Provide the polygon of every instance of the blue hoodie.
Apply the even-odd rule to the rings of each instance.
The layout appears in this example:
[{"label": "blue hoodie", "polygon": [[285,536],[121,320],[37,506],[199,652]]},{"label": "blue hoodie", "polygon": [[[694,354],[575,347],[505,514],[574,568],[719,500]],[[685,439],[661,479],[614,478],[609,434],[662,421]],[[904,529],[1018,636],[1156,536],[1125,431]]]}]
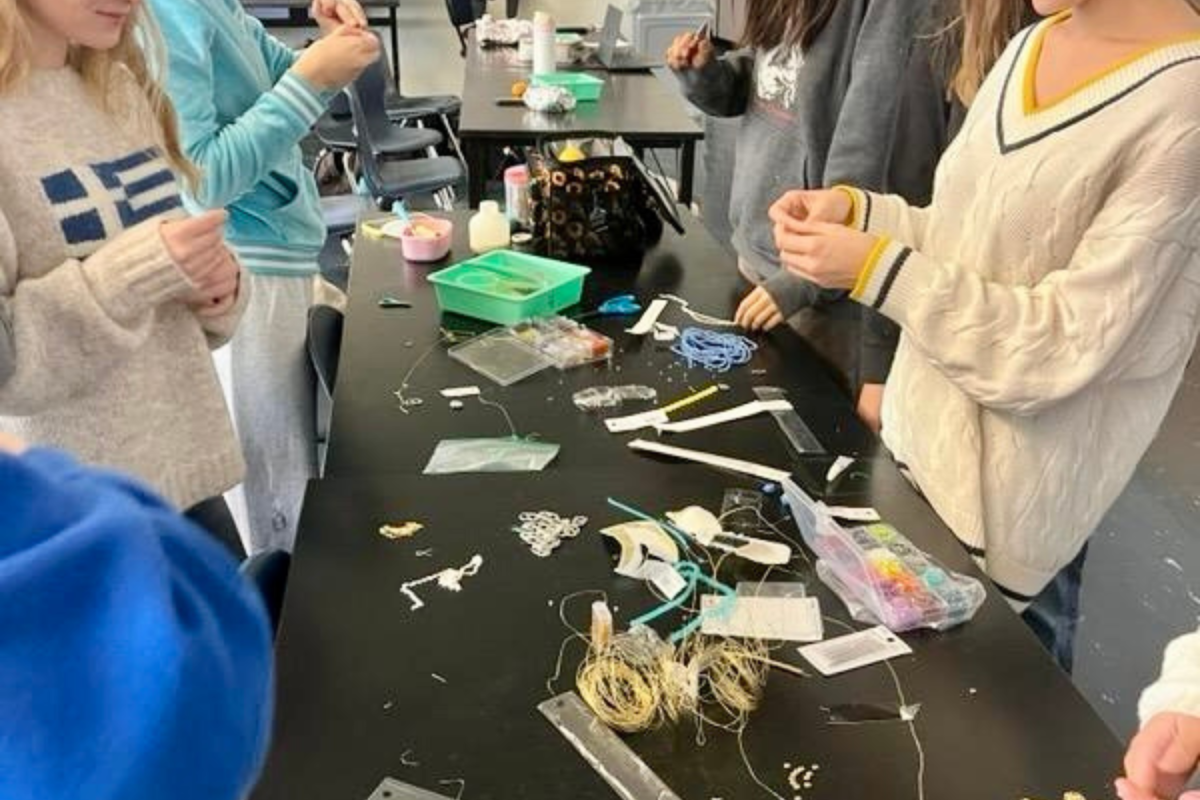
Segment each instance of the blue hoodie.
[{"label": "blue hoodie", "polygon": [[318,256],[326,238],[317,185],[303,161],[299,144],[325,110],[334,93],[320,92],[291,70],[298,54],[264,31],[260,22],[244,12],[239,0],[150,0],[150,6],[163,31],[168,57],[166,88],[179,118],[184,151],[203,173],[200,185],[184,196],[190,211],[225,207],[230,211],[226,237],[247,269],[258,274],[309,275],[318,272]]},{"label": "blue hoodie", "polygon": [[0,796],[5,800],[163,800],[239,800],[258,774],[268,738],[272,704],[271,642],[261,601],[220,545],[138,484],[117,475],[83,467],[57,451],[35,450],[20,457],[0,455]]}]

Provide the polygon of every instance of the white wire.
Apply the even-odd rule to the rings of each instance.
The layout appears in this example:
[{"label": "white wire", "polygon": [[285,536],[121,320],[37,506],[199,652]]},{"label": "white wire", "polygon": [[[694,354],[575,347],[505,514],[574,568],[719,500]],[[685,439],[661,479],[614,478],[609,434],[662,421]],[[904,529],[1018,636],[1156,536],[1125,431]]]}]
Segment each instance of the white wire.
[{"label": "white wire", "polygon": [[674,302],[680,305],[682,312],[694,321],[700,324],[716,327],[740,327],[737,323],[731,320],[718,318],[713,316],[692,310],[688,301],[682,298],[672,294],[660,294],[659,298]]}]

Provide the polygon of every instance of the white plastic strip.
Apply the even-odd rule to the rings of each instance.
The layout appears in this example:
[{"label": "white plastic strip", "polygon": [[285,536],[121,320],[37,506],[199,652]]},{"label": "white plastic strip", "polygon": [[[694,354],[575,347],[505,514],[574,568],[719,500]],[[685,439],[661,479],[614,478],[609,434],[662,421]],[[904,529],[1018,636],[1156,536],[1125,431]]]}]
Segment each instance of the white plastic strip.
[{"label": "white plastic strip", "polygon": [[827,511],[835,518],[855,522],[875,523],[880,522],[882,518],[876,509],[868,507],[862,507],[830,506]]},{"label": "white plastic strip", "polygon": [[633,327],[626,330],[627,333],[638,336],[644,336],[652,331],[659,318],[668,305],[668,301],[663,299],[656,299],[652,301],[639,320]]},{"label": "white plastic strip", "polygon": [[913,653],[911,649],[886,627],[880,626],[799,648],[799,653],[826,677]]},{"label": "white plastic strip", "polygon": [[782,481],[790,476],[790,472],[755,463],[694,450],[666,445],[641,439],[637,439],[629,443],[629,447],[635,451],[659,454],[752,476],[768,481],[777,482]]},{"label": "white plastic strip", "polygon": [[772,401],[752,401],[727,410],[683,421],[663,424],[655,426],[660,432],[681,433],[704,429],[752,417],[765,413],[792,410],[793,406],[787,400],[776,400]]},{"label": "white plastic strip", "polygon": [[610,433],[622,433],[666,424],[669,420],[667,413],[661,410],[653,410],[623,417],[609,418],[603,421]]}]

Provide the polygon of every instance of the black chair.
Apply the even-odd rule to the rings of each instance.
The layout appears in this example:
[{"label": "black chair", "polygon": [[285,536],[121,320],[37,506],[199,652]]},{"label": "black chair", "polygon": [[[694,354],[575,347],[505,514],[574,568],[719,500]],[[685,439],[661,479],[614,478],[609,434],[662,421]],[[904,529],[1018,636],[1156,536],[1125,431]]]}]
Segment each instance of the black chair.
[{"label": "black chair", "polygon": [[327,305],[315,305],[309,309],[307,324],[307,352],[316,377],[316,417],[314,421],[318,453],[317,460],[320,472],[324,472],[325,454],[327,450],[334,389],[336,385],[344,323],[344,314],[339,310]]},{"label": "black chair", "polygon": [[[426,119],[439,125],[442,132],[449,141],[457,157],[465,164],[458,139],[456,121],[461,114],[462,98],[455,95],[430,95],[404,96],[402,89],[402,76],[398,71],[393,75],[391,65],[381,52],[381,59],[372,67],[383,72],[385,76],[385,105],[388,115],[395,120],[415,121],[419,126]],[[394,63],[400,68],[401,60],[398,56]]]},{"label": "black chair", "polygon": [[[341,91],[333,98],[326,112],[317,121],[314,132],[325,148],[336,153],[353,152],[357,147],[353,127],[353,116],[348,95]],[[393,114],[389,111],[389,117],[395,124],[379,146],[391,155],[401,156],[415,153],[428,152],[431,148],[436,149],[443,141],[443,136],[438,131],[422,127],[408,127],[404,124],[412,120],[420,120],[420,116],[403,112]]]},{"label": "black chair", "polygon": [[467,33],[476,23],[486,10],[486,0],[446,0],[447,11],[452,26],[455,30],[460,42],[460,56],[465,57],[467,53]]},{"label": "black chair", "polygon": [[397,201],[413,195],[435,195],[443,207],[450,205],[445,196],[464,176],[462,161],[448,157],[439,157],[412,159],[396,158],[385,147],[393,127],[385,106],[386,70],[368,68],[348,87],[359,161],[363,179],[370,194],[386,207]]},{"label": "black chair", "polygon": [[267,611],[273,639],[278,630],[285,596],[291,557],[285,550],[270,550],[253,555],[241,563],[240,572],[258,588]]}]

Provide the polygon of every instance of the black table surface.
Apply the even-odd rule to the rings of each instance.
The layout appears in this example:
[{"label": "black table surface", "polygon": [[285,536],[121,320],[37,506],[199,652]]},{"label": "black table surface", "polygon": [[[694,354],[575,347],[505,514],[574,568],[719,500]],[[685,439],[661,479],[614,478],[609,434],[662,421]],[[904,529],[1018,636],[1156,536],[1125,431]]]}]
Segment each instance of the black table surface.
[{"label": "black table surface", "polygon": [[517,62],[515,48],[480,49],[473,42],[468,51],[459,131],[464,138],[502,138],[516,142],[516,136],[525,139],[546,133],[572,131],[600,131],[620,134],[633,141],[660,138],[672,140],[703,139],[703,128],[687,114],[686,105],[678,90],[650,72],[617,73],[587,71],[606,81],[601,98],[595,102],[580,102],[572,113],[557,115],[532,112],[522,106],[497,106],[496,99],[510,97],[512,84],[519,79],[527,78],[530,68]]},{"label": "black table surface", "polygon": [[[788,329],[765,336],[750,366],[716,378],[702,370],[685,368],[666,345],[623,333],[638,317],[585,319],[587,324],[613,338],[618,354],[611,367],[583,367],[563,372],[551,368],[504,389],[446,355],[439,328],[481,332],[490,326],[453,315],[442,318],[427,274],[468,256],[466,213],[454,215],[456,242],[450,259],[431,266],[405,264],[397,242],[360,238],[350,278],[350,299],[325,473],[330,476],[421,470],[437,442],[442,438],[501,435],[509,431],[499,411],[470,401],[462,411],[453,411],[438,392],[445,388],[477,384],[487,398],[503,402],[520,432],[564,445],[557,464],[563,468],[622,466],[629,464],[628,437],[610,435],[595,417],[577,412],[571,400],[573,392],[594,385],[642,383],[655,387],[665,402],[717,382],[731,389],[695,408],[704,413],[752,400],[751,383],[781,386],[829,451],[845,454],[870,453],[875,441],[853,416],[816,356]],[[679,237],[670,228],[639,269],[597,269],[588,277],[582,304],[569,314],[595,308],[603,299],[625,292],[635,293],[645,305],[658,293],[674,293],[688,300],[698,310],[729,317],[746,289],[731,256],[715,242],[699,222],[684,213],[688,234]],[[773,420],[759,417],[731,426],[670,437],[673,444],[707,449],[786,468],[787,447]],[[420,398],[424,405],[402,414],[393,393],[416,364],[408,379],[407,397]],[[411,301],[412,309],[382,309],[377,302],[384,294]],[[690,323],[674,303],[661,320],[681,327]]]},{"label": "black table surface", "polygon": [[[434,349],[412,379],[409,393],[426,401],[408,416],[399,412],[390,391],[432,341],[438,318],[422,267],[407,267],[392,244],[360,239],[352,275],[348,324],[335,407],[331,477],[309,485],[278,644],[278,705],[273,746],[256,800],[364,800],[386,775],[454,797],[462,778],[465,800],[605,800],[615,795],[537,711],[567,631],[559,619],[559,601],[575,591],[604,590],[621,626],[656,603],[642,584],[613,575],[614,548],[595,531],[625,518],[604,500],[611,496],[655,513],[695,503],[717,510],[725,488],[755,486],[746,478],[629,453],[624,438],[603,433],[598,419],[574,410],[568,393],[584,385],[646,379],[668,395],[692,382],[660,346],[617,338],[623,352],[610,374],[590,368],[541,374],[511,388],[484,391],[510,408],[519,428],[564,445],[557,463],[538,475],[419,476],[435,442],[444,437],[503,435],[507,429],[499,413],[470,401],[464,411],[450,411],[438,388],[488,382]],[[992,591],[975,620],[951,632],[905,634],[916,654],[893,662],[907,702],[922,704],[914,727],[927,760],[925,796],[931,799],[1058,797],[1067,789],[1103,798],[1121,759],[1121,746],[996,592]],[[742,741],[758,778],[788,800],[868,796],[917,800],[917,746],[903,723],[832,727],[823,708],[848,703],[897,703],[889,671],[879,665],[827,680],[809,669],[791,645],[774,654],[813,673],[808,679],[775,670]],[[789,333],[765,339],[754,364],[722,377],[731,390],[696,413],[747,399],[754,380],[780,384],[831,452],[871,451],[871,443],[816,362]],[[684,800],[770,798],[750,777],[734,735],[709,728],[701,747],[691,720],[626,740]],[[730,258],[700,229],[668,237],[638,272],[596,274],[589,282],[588,302],[624,287],[644,297],[671,288],[711,313],[727,311],[740,290]],[[973,563],[887,460],[872,459],[868,501],[915,542],[953,569],[979,575]],[[754,419],[670,441],[786,467],[791,457],[771,421]],[[546,510],[591,518],[586,532],[545,559],[534,557],[509,529],[522,511]],[[426,607],[411,611],[400,583],[464,564],[478,553],[484,566],[457,594],[426,586],[417,590]],[[846,612],[799,560],[772,580],[804,580],[832,619],[847,620]],[[409,520],[426,525],[413,539],[389,542],[376,534],[379,525]],[[555,692],[570,690],[582,647],[569,644]],[[789,766],[819,764],[812,790],[792,791]],[[729,583],[760,578],[760,569],[727,561],[720,576]],[[586,629],[591,594],[566,603],[571,624]],[[414,309],[383,310],[375,304],[383,292],[414,301]],[[629,322],[598,321],[609,330]]]},{"label": "black table surface", "polygon": [[[620,627],[657,602],[640,583],[611,574],[615,553],[597,529],[627,518],[606,506],[607,495],[656,513],[694,503],[718,508],[724,489],[754,483],[697,466],[630,460],[622,470],[552,469],[543,475],[383,476],[336,479],[310,485],[278,645],[278,702],[274,744],[255,800],[364,800],[386,775],[454,797],[458,787],[440,781],[465,780],[465,800],[607,800],[616,796],[534,707],[545,698],[566,630],[559,618],[559,601],[577,591],[604,590]],[[1057,798],[1068,789],[1103,798],[1122,757],[1117,741],[995,591],[973,621],[951,632],[905,634],[915,654],[892,662],[908,703],[922,704],[914,727],[926,757],[925,796],[931,800]],[[829,679],[818,676],[789,645],[776,650],[773,657],[808,670],[809,679],[774,670],[743,738],[747,758],[758,777],[782,797],[917,800],[918,755],[909,727],[898,722],[833,727],[822,709],[850,703],[897,704],[897,692],[887,668],[878,665]],[[733,734],[707,727],[702,747],[692,720],[626,738],[633,750],[684,800],[770,798],[752,781]],[[913,540],[956,569],[975,572],[972,564],[894,470],[878,468],[872,480],[871,501]],[[534,557],[510,530],[520,512],[544,509],[590,517],[589,528],[545,559]],[[477,553],[485,559],[478,575],[464,579],[461,594],[426,587],[416,590],[426,606],[413,612],[399,584],[466,562]],[[806,580],[829,617],[847,620],[844,608],[796,561],[795,575],[774,574],[773,580]],[[409,540],[387,541],[376,533],[380,523],[418,520],[427,527]],[[555,692],[570,690],[583,645],[569,643]],[[592,593],[565,603],[569,623],[586,631]],[[811,790],[792,791],[789,766],[820,765]],[[720,577],[731,583],[761,575],[727,561]],[[827,622],[827,637],[842,630]]]}]

